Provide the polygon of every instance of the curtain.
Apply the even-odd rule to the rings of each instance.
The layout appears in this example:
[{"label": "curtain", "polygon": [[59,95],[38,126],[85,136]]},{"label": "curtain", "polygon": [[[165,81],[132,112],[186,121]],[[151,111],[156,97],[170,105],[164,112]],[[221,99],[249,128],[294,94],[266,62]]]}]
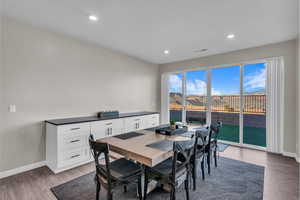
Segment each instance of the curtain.
[{"label": "curtain", "polygon": [[275,58],[268,59],[267,66],[267,92],[266,90],[267,96],[267,151],[275,153],[283,153],[283,139],[284,107],[284,61],[282,57],[277,57]]}]

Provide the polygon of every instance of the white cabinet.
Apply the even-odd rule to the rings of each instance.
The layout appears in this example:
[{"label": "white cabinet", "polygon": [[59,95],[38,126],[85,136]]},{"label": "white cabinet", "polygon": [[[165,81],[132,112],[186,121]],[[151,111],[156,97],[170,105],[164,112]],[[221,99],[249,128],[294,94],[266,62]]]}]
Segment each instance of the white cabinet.
[{"label": "white cabinet", "polygon": [[150,128],[155,127],[159,125],[159,114],[153,114],[149,115],[146,115],[142,116],[125,118],[124,121],[124,130],[126,133],[138,130]]},{"label": "white cabinet", "polygon": [[89,148],[88,139],[90,132],[90,123],[86,123],[74,124],[58,126],[47,123],[46,128],[46,158],[48,167],[55,173],[58,173],[65,170],[81,165],[85,163],[90,162],[91,158]]},{"label": "white cabinet", "polygon": [[111,120],[105,120],[101,121],[91,122],[91,132],[94,136],[95,139],[98,139],[111,136],[118,135],[123,133],[123,128],[124,124],[123,119],[115,119]]},{"label": "white cabinet", "polygon": [[125,133],[131,132],[137,130],[143,129],[143,126],[142,117],[130,117],[128,118],[124,118],[124,121]]},{"label": "white cabinet", "polygon": [[67,125],[55,125],[51,123],[46,123],[46,159],[48,167],[55,173],[58,173],[92,161],[88,140],[90,134],[93,134],[95,139],[99,139],[134,131],[159,126],[159,114],[149,114],[135,117],[126,117],[109,120],[102,120],[89,122],[69,124]]},{"label": "white cabinet", "polygon": [[154,127],[159,126],[159,114],[153,114],[151,115],[146,115],[142,117],[143,127],[143,129],[151,128]]}]

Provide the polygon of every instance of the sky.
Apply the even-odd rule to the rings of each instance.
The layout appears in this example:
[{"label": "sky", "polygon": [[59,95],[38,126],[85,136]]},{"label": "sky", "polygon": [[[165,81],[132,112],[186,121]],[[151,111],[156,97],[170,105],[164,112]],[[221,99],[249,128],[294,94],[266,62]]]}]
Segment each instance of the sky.
[{"label": "sky", "polygon": [[[239,94],[240,90],[240,66],[232,66],[230,67],[222,68],[218,68],[212,69],[212,95],[222,95]],[[244,66],[244,79],[243,81],[244,93],[250,93],[260,91],[260,92],[265,90],[266,74],[266,70],[265,63],[258,63],[256,64],[250,64]],[[187,95],[205,95],[207,86],[206,81],[207,71],[203,70],[188,72],[186,74],[186,85]],[[169,78],[169,88],[170,92],[175,92],[179,93],[182,92],[182,74],[172,74]]]}]

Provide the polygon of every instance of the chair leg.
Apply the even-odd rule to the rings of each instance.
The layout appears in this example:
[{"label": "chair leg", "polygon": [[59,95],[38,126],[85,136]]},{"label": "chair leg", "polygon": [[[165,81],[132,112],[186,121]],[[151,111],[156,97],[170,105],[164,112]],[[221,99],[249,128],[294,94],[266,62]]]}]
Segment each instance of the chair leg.
[{"label": "chair leg", "polygon": [[215,167],[217,167],[217,150],[215,150],[214,153],[214,157]]},{"label": "chair leg", "polygon": [[147,196],[148,186],[148,180],[147,169],[145,169],[144,172],[144,195],[143,193],[144,197],[143,199],[146,200]]},{"label": "chair leg", "polygon": [[175,187],[173,184],[171,187],[170,198],[170,200],[176,200],[176,192]]},{"label": "chair leg", "polygon": [[204,164],[204,157],[203,160],[201,162],[201,169],[202,175],[202,179],[205,180],[205,171],[204,166],[205,162]]},{"label": "chair leg", "polygon": [[209,176],[211,171],[210,165],[211,159],[211,152],[209,151],[207,155],[207,159],[208,171]]},{"label": "chair leg", "polygon": [[197,160],[195,159],[193,163],[192,180],[193,178],[193,189],[195,192],[196,188],[197,182],[196,183],[197,179]]},{"label": "chair leg", "polygon": [[112,193],[109,193],[107,199],[109,200],[113,200],[113,196]]},{"label": "chair leg", "polygon": [[127,193],[127,185],[125,185],[123,186],[124,192],[125,193]]},{"label": "chair leg", "polygon": [[185,181],[185,187],[186,195],[186,199],[189,200],[189,175],[187,175],[187,179]]},{"label": "chair leg", "polygon": [[141,176],[139,176],[138,179],[138,192],[139,200],[142,200],[143,199],[142,192],[141,180]]},{"label": "chair leg", "polygon": [[96,200],[99,200],[100,198],[100,194],[101,186],[99,181],[97,179],[96,181]]},{"label": "chair leg", "polygon": [[111,189],[112,188],[108,187],[107,192],[107,199],[109,200],[113,200],[113,195],[111,191]]}]

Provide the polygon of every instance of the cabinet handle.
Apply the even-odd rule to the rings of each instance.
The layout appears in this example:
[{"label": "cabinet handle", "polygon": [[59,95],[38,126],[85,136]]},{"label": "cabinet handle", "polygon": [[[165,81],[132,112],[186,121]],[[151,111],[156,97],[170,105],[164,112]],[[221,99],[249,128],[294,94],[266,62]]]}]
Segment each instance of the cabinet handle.
[{"label": "cabinet handle", "polygon": [[108,137],[110,135],[112,135],[112,128],[107,128],[107,133]]},{"label": "cabinet handle", "polygon": [[106,123],[106,125],[111,125],[112,123],[111,121],[110,123]]},{"label": "cabinet handle", "polygon": [[81,128],[79,127],[77,128],[73,128],[69,129],[72,131],[75,130],[79,130]]},{"label": "cabinet handle", "polygon": [[70,141],[70,143],[73,143],[81,141],[79,140],[74,140]]},{"label": "cabinet handle", "polygon": [[75,155],[71,156],[71,159],[75,158],[80,156],[80,154]]},{"label": "cabinet handle", "polygon": [[139,121],[141,119],[135,119],[135,121]]}]

